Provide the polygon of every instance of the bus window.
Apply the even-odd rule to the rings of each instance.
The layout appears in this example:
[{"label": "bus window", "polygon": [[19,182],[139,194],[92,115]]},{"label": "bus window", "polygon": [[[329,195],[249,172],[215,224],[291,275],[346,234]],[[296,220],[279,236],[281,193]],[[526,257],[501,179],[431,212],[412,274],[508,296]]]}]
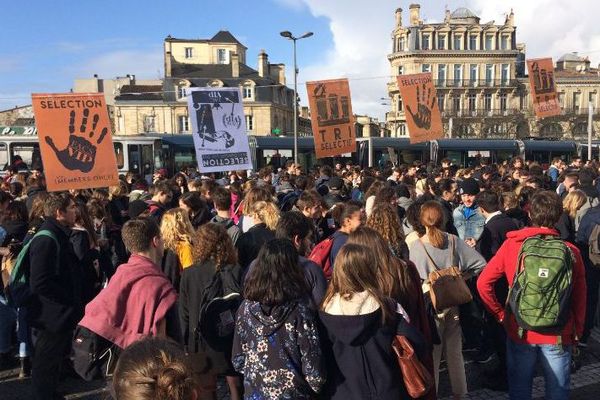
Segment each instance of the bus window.
[{"label": "bus window", "polygon": [[153,145],[151,144],[144,144],[140,145],[141,149],[141,153],[143,170],[142,174],[145,176],[152,175],[154,170],[153,166],[154,162]]},{"label": "bus window", "polygon": [[14,158],[18,154],[29,168],[33,164],[41,165],[41,156],[38,143],[13,143],[10,147],[10,161]]},{"label": "bus window", "polygon": [[140,166],[141,164],[140,154],[139,149],[139,145],[135,144],[128,144],[128,162],[129,160],[128,171],[140,174],[141,172]]},{"label": "bus window", "polygon": [[8,166],[9,157],[8,156],[8,151],[6,143],[0,143],[0,169],[6,169]]},{"label": "bus window", "polygon": [[124,163],[123,144],[119,142],[113,142],[116,159],[117,167],[119,170],[124,168]]}]

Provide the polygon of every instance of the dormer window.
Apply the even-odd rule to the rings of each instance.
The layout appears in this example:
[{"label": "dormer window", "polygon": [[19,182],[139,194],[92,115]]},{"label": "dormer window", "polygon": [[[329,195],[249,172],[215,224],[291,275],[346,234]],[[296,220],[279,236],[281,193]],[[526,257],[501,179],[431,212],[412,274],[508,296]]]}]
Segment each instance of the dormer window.
[{"label": "dormer window", "polygon": [[229,53],[227,49],[217,49],[217,63],[220,64],[228,64],[229,62]]},{"label": "dormer window", "polygon": [[253,93],[252,86],[248,84],[245,84],[242,90],[243,98],[246,99],[250,99],[253,97]]},{"label": "dormer window", "polygon": [[180,100],[184,100],[186,97],[186,91],[187,87],[183,86],[178,86],[177,89],[177,99]]},{"label": "dormer window", "polygon": [[193,56],[193,48],[191,47],[186,47],[185,50],[185,58],[187,59],[191,59]]}]

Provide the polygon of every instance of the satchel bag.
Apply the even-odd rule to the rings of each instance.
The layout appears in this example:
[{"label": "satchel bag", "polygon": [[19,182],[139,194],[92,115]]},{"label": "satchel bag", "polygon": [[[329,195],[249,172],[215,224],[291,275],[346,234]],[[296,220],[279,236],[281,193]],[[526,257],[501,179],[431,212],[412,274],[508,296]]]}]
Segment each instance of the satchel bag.
[{"label": "satchel bag", "polygon": [[453,236],[448,235],[449,246],[451,252],[452,266],[441,269],[436,265],[423,243],[422,244],[428,259],[435,269],[429,274],[428,279],[430,287],[430,294],[433,307],[439,313],[449,308],[465,304],[473,300],[472,295],[461,274],[460,269],[456,266],[455,247],[455,241]]},{"label": "satchel bag", "polygon": [[419,398],[424,396],[434,387],[434,379],[430,373],[420,361],[415,353],[413,348],[409,341],[405,336],[397,335],[392,342],[392,347],[396,355],[401,371],[407,393],[413,398]]}]

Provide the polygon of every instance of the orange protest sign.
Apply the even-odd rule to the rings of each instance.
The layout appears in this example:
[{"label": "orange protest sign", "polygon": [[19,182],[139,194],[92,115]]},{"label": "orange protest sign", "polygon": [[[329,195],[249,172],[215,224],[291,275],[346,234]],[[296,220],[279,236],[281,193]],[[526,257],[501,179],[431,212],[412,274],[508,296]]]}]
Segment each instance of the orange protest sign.
[{"label": "orange protest sign", "polygon": [[118,184],[118,175],[108,113],[103,94],[72,94],[32,94],[32,102],[38,133],[40,148],[48,190],[53,191],[111,186]]},{"label": "orange protest sign", "polygon": [[410,139],[410,143],[416,143],[443,138],[443,130],[441,116],[437,99],[435,85],[434,87],[431,73],[419,73],[421,74],[403,75],[397,76],[397,81],[401,97],[403,101],[405,109],[405,116]]},{"label": "orange protest sign", "polygon": [[317,158],[330,157],[356,151],[354,124],[354,117],[352,111],[349,85],[347,79],[330,80],[307,82],[307,90],[311,115],[311,120]]},{"label": "orange protest sign", "polygon": [[534,109],[536,116],[540,118],[558,115],[561,113],[560,105],[558,101],[555,84],[554,75],[553,63],[551,58],[545,58],[541,59],[535,59],[527,60],[527,64],[529,75],[531,95],[533,101]]}]

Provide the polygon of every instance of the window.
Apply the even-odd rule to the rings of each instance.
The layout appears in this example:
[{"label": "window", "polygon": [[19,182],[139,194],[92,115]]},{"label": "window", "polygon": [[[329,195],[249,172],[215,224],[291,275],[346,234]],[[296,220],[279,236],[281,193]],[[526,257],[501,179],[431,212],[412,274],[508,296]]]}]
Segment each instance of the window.
[{"label": "window", "polygon": [[398,96],[398,106],[397,110],[400,112],[404,111],[403,110],[403,102],[401,96]]},{"label": "window", "polygon": [[445,96],[442,94],[441,93],[438,97],[438,106],[440,111],[444,111],[445,101]]},{"label": "window", "polygon": [[472,35],[469,36],[469,49],[472,50],[477,50],[477,35],[472,34]]},{"label": "window", "polygon": [[490,93],[486,93],[484,96],[484,108],[486,112],[490,112],[492,109],[492,94]]},{"label": "window", "polygon": [[185,99],[187,94],[186,91],[187,87],[183,86],[178,86],[177,89],[177,98],[178,100]]},{"label": "window", "polygon": [[228,53],[227,49],[218,49],[217,52],[217,63],[220,64],[227,64],[229,61]]},{"label": "window", "polygon": [[500,109],[503,113],[504,112],[507,110],[507,95],[506,93],[502,93],[499,97],[500,103]]},{"label": "window", "polygon": [[494,68],[493,64],[486,64],[485,73],[485,82],[487,86],[491,86],[493,83]]},{"label": "window", "polygon": [[576,113],[579,113],[581,104],[580,105],[581,93],[573,93],[573,108]]},{"label": "window", "polygon": [[[113,142],[114,149],[116,158],[117,164],[118,169],[122,169],[124,166],[123,144],[124,143],[118,142]],[[6,146],[7,145],[4,144],[0,145],[0,152],[2,152],[6,153]],[[0,159],[4,159],[6,157],[0,157]],[[1,163],[3,161],[1,160],[0,160]]]},{"label": "window", "polygon": [[588,95],[588,101],[590,105],[591,103],[593,107],[595,107],[596,99],[596,93],[594,92],[590,92]]},{"label": "window", "polygon": [[402,75],[403,73],[403,66],[398,66],[398,75]]},{"label": "window", "polygon": [[469,111],[471,112],[475,112],[476,110],[476,105],[477,99],[476,94],[469,94],[468,97],[468,103]]},{"label": "window", "polygon": [[469,73],[470,85],[473,86],[477,86],[478,72],[478,65],[476,64],[471,64],[469,68]]},{"label": "window", "polygon": [[446,48],[446,35],[439,34],[437,38],[437,49],[441,49],[442,50]]},{"label": "window", "polygon": [[508,35],[502,35],[501,38],[501,50],[509,50],[510,48],[509,44],[510,42],[510,36]]},{"label": "window", "polygon": [[153,115],[146,115],[145,117],[144,115],[144,120],[143,124],[144,132],[156,132],[155,125],[155,116]]},{"label": "window", "polygon": [[246,122],[246,127],[248,131],[252,131],[254,130],[253,123],[253,116],[251,115],[247,115],[245,116]]},{"label": "window", "polygon": [[406,128],[405,124],[401,123],[398,126],[398,136],[406,136]]},{"label": "window", "polygon": [[456,50],[461,50],[462,48],[462,43],[461,45],[462,39],[462,35],[458,35],[456,33],[453,37],[453,49]]},{"label": "window", "polygon": [[442,86],[445,85],[446,75],[446,65],[444,64],[439,64],[438,67],[438,85]]},{"label": "window", "polygon": [[563,110],[565,106],[565,97],[564,93],[558,93],[558,101],[561,108],[561,110]]},{"label": "window", "polygon": [[405,40],[404,36],[401,36],[398,38],[397,51],[404,51],[405,44]]},{"label": "window", "polygon": [[186,132],[190,132],[190,121],[189,117],[184,115],[180,115],[179,117],[178,115],[178,122],[179,132],[181,133]]},{"label": "window", "polygon": [[519,108],[520,110],[524,110],[526,106],[526,103],[527,97],[525,94],[521,93],[519,97]]},{"label": "window", "polygon": [[462,77],[462,64],[454,64],[454,86],[459,86],[461,85]]},{"label": "window", "polygon": [[486,35],[485,36],[485,50],[492,50],[493,40],[493,35],[489,34],[488,34]]},{"label": "window", "polygon": [[191,47],[186,47],[185,50],[185,58],[188,59],[192,58],[193,56],[193,48]]},{"label": "window", "polygon": [[422,72],[431,72],[431,64],[422,64]]},{"label": "window", "polygon": [[502,64],[501,71],[501,82],[503,86],[505,86],[509,84],[510,78],[510,65],[508,64]]},{"label": "window", "polygon": [[428,34],[423,34],[422,37],[422,49],[425,50],[429,50],[430,46],[430,35]]},{"label": "window", "polygon": [[461,109],[461,100],[460,96],[454,96],[452,102],[453,100],[453,109],[456,113],[460,113]]},{"label": "window", "polygon": [[253,97],[253,93],[252,86],[250,85],[244,85],[242,89],[243,98],[246,99],[250,99]]}]

